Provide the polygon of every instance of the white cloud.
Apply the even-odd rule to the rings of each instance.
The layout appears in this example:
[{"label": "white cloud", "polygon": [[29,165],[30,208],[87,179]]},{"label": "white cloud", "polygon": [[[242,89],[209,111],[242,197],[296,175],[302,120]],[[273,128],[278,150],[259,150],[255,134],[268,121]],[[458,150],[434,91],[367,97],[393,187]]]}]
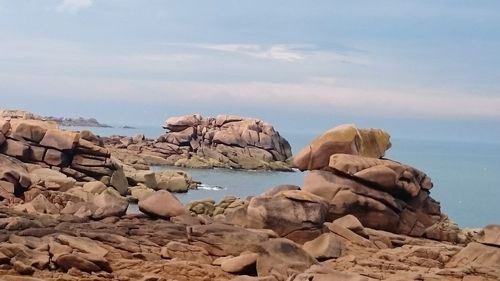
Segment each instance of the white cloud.
[{"label": "white cloud", "polygon": [[57,11],[62,12],[66,12],[74,14],[74,13],[78,13],[80,10],[88,8],[92,6],[93,4],[93,0],[62,0],[62,1],[56,9]]},{"label": "white cloud", "polygon": [[230,83],[189,81],[160,81],[111,78],[102,79],[98,78],[47,77],[17,76],[0,77],[5,82],[0,87],[0,91],[11,92],[17,91],[26,95],[42,95],[54,98],[68,98],[68,95],[91,100],[119,100],[133,102],[140,104],[158,104],[171,103],[211,106],[221,106],[244,105],[257,108],[286,109],[303,113],[340,112],[370,116],[415,117],[436,118],[465,117],[500,118],[500,96],[476,96],[472,93],[452,94],[448,91],[438,91],[426,89],[399,89],[365,88],[359,85],[343,86],[335,84],[335,79],[326,77],[313,78],[305,81],[292,83],[262,82],[234,82]]},{"label": "white cloud", "polygon": [[261,45],[251,44],[200,44],[198,45],[194,45],[202,48],[220,51],[237,53],[254,57],[277,60],[289,62],[295,62],[304,59],[304,58],[300,51],[295,49],[292,45],[286,45],[282,44],[265,47]]}]

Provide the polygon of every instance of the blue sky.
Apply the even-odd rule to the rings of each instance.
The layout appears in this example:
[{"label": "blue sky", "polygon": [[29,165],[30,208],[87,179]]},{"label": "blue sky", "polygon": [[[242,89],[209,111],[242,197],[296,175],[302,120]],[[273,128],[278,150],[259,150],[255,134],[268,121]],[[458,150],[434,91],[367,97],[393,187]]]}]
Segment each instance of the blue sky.
[{"label": "blue sky", "polygon": [[473,135],[477,138],[492,140],[500,138],[500,34],[500,3],[496,1],[290,1],[274,1],[58,0],[0,0],[0,94],[3,107],[25,109],[43,114],[66,116],[94,116],[108,123],[159,126],[166,116],[199,112],[205,114],[234,113],[264,118],[284,129],[308,128],[318,130],[346,122],[375,127],[385,127],[402,135],[439,135],[456,138]]}]

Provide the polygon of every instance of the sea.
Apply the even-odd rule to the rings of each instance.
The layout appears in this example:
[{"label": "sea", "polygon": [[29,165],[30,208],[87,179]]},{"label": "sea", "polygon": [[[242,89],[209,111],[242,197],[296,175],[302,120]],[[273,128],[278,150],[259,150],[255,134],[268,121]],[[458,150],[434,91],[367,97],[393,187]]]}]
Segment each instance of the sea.
[{"label": "sea", "polygon": [[[423,171],[432,178],[434,185],[430,195],[441,203],[441,210],[449,216],[451,220],[463,227],[471,228],[482,227],[489,224],[500,224],[500,143],[487,143],[457,140],[421,139],[414,139],[399,137],[391,137],[392,147],[386,152],[386,157],[415,167]],[[216,169],[181,169],[177,167],[150,167],[154,170],[173,169],[183,170],[189,172],[195,180],[203,183],[197,190],[192,190],[187,193],[175,195],[184,203],[209,198],[218,201],[226,196],[231,195],[242,198],[257,195],[275,186],[283,184],[291,184],[300,186],[303,184],[304,172],[294,172],[246,171],[238,170]],[[123,128],[88,128],[70,127],[71,130],[88,129],[101,136],[119,135],[130,136],[141,133],[150,138],[156,138],[164,132],[163,128],[144,127],[127,129]],[[322,132],[292,132],[280,131],[281,135],[291,143],[294,154]]]}]

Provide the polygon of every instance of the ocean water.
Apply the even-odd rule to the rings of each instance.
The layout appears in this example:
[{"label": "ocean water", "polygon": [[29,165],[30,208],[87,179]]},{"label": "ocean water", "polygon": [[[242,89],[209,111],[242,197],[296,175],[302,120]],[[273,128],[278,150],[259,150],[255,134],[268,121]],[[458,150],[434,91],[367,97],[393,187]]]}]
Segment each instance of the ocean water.
[{"label": "ocean water", "polygon": [[[481,227],[489,224],[500,223],[500,149],[500,144],[455,141],[449,140],[422,140],[399,138],[391,138],[392,147],[387,153],[386,157],[404,163],[409,164],[425,172],[433,179],[434,187],[431,191],[431,196],[440,202],[442,211],[462,227]],[[233,195],[242,198],[259,194],[277,185],[286,184],[302,185],[304,173],[300,172],[285,172],[243,171],[220,169],[209,170],[201,169],[182,169],[187,171],[197,180],[204,183],[199,189],[176,195],[184,203],[194,200],[211,198],[217,201],[228,195]],[[102,136],[107,136],[115,134],[130,136],[139,133],[144,133],[147,137],[155,138],[165,131],[161,128],[146,127],[133,129],[107,128],[91,128],[90,130]],[[282,132],[283,136],[289,140],[295,154],[315,137],[315,133],[302,133]],[[156,169],[180,169],[175,167],[152,167]]]}]

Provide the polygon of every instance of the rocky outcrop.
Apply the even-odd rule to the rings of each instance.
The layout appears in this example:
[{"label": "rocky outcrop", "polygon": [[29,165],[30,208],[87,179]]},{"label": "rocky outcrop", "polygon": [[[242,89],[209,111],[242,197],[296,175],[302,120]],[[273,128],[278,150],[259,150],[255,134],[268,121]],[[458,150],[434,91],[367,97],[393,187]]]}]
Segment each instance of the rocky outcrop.
[{"label": "rocky outcrop", "polygon": [[[5,156],[15,158],[25,163],[29,163],[53,170],[57,173],[61,173],[79,181],[87,182],[98,180],[117,189],[124,196],[127,192],[127,183],[120,163],[114,160],[111,156],[109,150],[93,143],[90,132],[85,134],[89,139],[82,138],[81,134],[76,132],[60,130],[55,123],[36,120],[12,119],[12,120],[0,120],[2,129],[1,134],[5,140],[0,146],[0,153],[5,155],[2,161],[8,161]],[[19,193],[26,191],[30,184],[25,180],[26,176],[18,173],[14,174],[10,173],[10,182],[18,188]],[[13,160],[8,160],[12,163],[5,165],[10,168],[19,167]]]},{"label": "rocky outcrop", "polygon": [[169,165],[196,168],[219,168],[273,170],[290,170],[290,165],[286,162],[291,156],[291,148],[288,142],[269,124],[261,120],[236,116],[223,115],[215,117],[203,117],[199,115],[189,115],[187,116],[173,117],[166,120],[164,127],[168,131],[156,140],[148,140],[143,137],[113,137],[105,139],[107,146],[116,150],[125,163],[129,162],[136,165],[148,164]]},{"label": "rocky outcrop", "polygon": [[[498,267],[500,247],[478,242],[455,245],[422,238],[410,237],[364,227],[351,216],[332,223],[326,223],[320,236],[301,245],[263,229],[244,228],[210,221],[199,216],[194,216],[181,222],[155,219],[140,215],[131,215],[88,221],[71,220],[63,216],[49,218],[45,215],[20,212],[0,206],[0,280],[175,280],[184,281],[267,280],[271,281],[300,280],[439,280],[448,281],[479,280],[492,281],[500,278]],[[475,240],[482,239],[480,234]]]},{"label": "rocky outcrop", "polygon": [[77,117],[79,118],[62,117],[44,116],[36,115],[32,113],[27,111],[17,110],[7,110],[3,109],[5,110],[0,110],[0,118],[7,119],[27,119],[53,122],[61,126],[66,126],[70,127],[70,126],[93,127],[112,127],[105,124],[100,123],[94,118],[89,118]]},{"label": "rocky outcrop", "polygon": [[366,226],[377,229],[418,237],[426,237],[439,240],[457,241],[458,227],[448,221],[446,215],[442,214],[439,203],[430,197],[430,191],[433,186],[431,179],[423,172],[413,167],[391,160],[381,159],[385,152],[390,146],[389,135],[380,129],[358,129],[351,125],[335,127],[308,145],[295,159],[294,163],[301,169],[313,169],[306,174],[302,190],[316,195],[327,201],[329,206],[326,220],[331,221],[348,214],[354,215]]}]

